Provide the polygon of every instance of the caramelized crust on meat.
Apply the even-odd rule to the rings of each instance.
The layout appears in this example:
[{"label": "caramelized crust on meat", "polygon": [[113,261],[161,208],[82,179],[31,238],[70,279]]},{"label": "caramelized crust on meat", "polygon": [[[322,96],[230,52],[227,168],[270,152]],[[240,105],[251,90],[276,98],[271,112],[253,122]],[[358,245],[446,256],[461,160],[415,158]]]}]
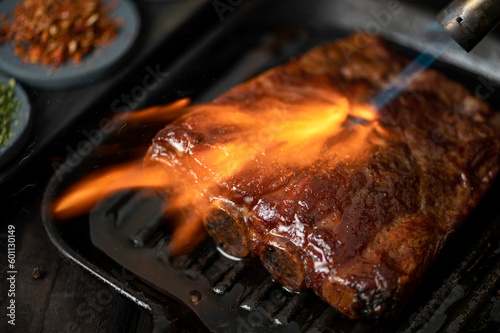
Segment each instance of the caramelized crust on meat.
[{"label": "caramelized crust on meat", "polygon": [[[377,113],[374,121],[351,115],[358,106],[365,106],[395,78],[410,61],[396,54],[380,37],[357,34],[334,43],[324,45],[234,88],[210,103],[171,123],[158,133],[148,153],[145,163],[162,163],[169,167],[180,165],[186,173],[195,158],[204,152],[236,142],[256,146],[257,153],[206,191],[205,199],[211,203],[205,219],[206,229],[221,248],[233,256],[258,256],[273,278],[294,291],[309,288],[349,318],[377,317],[394,311],[407,300],[449,237],[478,203],[498,173],[500,144],[499,135],[488,123],[493,114],[488,105],[472,96],[465,88],[433,70],[427,70]],[[258,121],[272,123],[275,116],[286,122],[295,119],[296,107],[307,109],[311,104],[324,106],[343,98],[353,110],[335,130],[328,127],[321,140],[299,143],[286,154],[277,146],[261,144],[260,140],[267,127],[260,134],[247,124]],[[271,139],[263,139],[266,143],[280,135],[280,128],[271,130]],[[310,114],[316,112],[317,107],[311,107]],[[309,151],[318,152],[313,158]],[[218,116],[224,112],[223,122]]]}]

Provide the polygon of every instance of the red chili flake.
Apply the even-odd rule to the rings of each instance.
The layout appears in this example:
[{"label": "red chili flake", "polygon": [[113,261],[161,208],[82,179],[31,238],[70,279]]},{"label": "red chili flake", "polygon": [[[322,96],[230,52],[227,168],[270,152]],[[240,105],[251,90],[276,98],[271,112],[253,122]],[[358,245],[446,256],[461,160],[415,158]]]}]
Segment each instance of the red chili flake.
[{"label": "red chili flake", "polygon": [[[27,63],[57,66],[70,59],[77,64],[96,47],[110,43],[118,33],[118,28],[124,22],[112,19],[108,14],[106,6],[102,5],[100,0],[23,0],[14,8],[14,18],[11,23],[5,16],[0,17],[0,44],[10,41],[13,42],[13,49],[15,54],[23,58]],[[116,8],[114,3],[108,7]]]}]

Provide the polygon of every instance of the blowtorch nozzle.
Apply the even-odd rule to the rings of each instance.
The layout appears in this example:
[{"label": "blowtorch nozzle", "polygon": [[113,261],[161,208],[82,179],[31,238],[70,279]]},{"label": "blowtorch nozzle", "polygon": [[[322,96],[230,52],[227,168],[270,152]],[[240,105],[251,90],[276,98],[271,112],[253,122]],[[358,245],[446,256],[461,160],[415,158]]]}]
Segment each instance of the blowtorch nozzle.
[{"label": "blowtorch nozzle", "polygon": [[469,52],[488,34],[500,23],[500,0],[455,0],[438,13],[437,20],[441,25],[463,49]]}]

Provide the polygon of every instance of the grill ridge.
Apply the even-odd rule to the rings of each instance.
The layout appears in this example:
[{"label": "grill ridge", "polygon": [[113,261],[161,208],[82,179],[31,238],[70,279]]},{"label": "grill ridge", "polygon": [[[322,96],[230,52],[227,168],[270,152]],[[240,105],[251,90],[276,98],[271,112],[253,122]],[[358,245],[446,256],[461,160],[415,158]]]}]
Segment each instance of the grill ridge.
[{"label": "grill ridge", "polygon": [[247,296],[243,298],[240,304],[240,307],[246,310],[251,311],[255,310],[259,306],[260,302],[264,299],[267,293],[274,287],[278,284],[268,275],[255,287],[251,291]]},{"label": "grill ridge", "polygon": [[305,302],[309,295],[309,294],[305,292],[295,293],[284,303],[283,307],[278,310],[273,316],[273,322],[279,325],[284,325],[282,324],[289,323],[294,317],[294,316],[304,309]]},{"label": "grill ridge", "polygon": [[247,261],[238,261],[230,270],[226,272],[221,281],[217,282],[212,288],[213,291],[218,294],[224,294],[230,291],[240,278],[243,273],[251,266]]},{"label": "grill ridge", "polygon": [[219,257],[219,253],[215,248],[206,246],[200,251],[200,255],[194,261],[185,271],[184,269],[184,274],[194,280],[197,280],[212,263]]}]

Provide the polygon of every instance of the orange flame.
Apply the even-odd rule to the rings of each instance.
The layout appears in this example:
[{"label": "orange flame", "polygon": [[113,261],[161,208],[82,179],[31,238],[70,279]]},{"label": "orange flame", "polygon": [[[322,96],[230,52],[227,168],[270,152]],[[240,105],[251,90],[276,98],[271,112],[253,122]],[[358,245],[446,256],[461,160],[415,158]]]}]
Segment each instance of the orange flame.
[{"label": "orange flame", "polygon": [[55,201],[53,208],[54,216],[58,219],[67,219],[89,211],[95,203],[115,193],[126,189],[146,187],[165,187],[171,184],[168,173],[158,167],[150,167],[146,173],[140,163],[135,162],[113,168],[93,173],[67,190],[64,196]]},{"label": "orange flame", "polygon": [[163,106],[154,106],[143,110],[139,112],[127,113],[121,116],[125,120],[129,122],[141,122],[150,121],[150,120],[167,122],[172,120],[176,118],[185,113],[187,109],[185,107],[190,104],[191,100],[189,98],[185,98]]},{"label": "orange flame", "polygon": [[[176,226],[171,239],[170,248],[172,255],[181,254],[189,247],[193,247],[205,237],[203,218],[210,205],[211,189],[245,169],[258,167],[264,171],[287,166],[305,166],[319,160],[332,164],[341,160],[362,158],[368,156],[372,145],[367,138],[376,126],[376,112],[371,106],[351,104],[347,99],[330,91],[314,90],[315,98],[292,103],[264,97],[250,105],[216,102],[205,105],[186,107],[190,100],[181,100],[164,107],[155,107],[127,116],[127,120],[135,122],[156,119],[164,121],[175,115],[186,114],[161,132],[161,139],[168,146],[169,152],[152,145],[144,164],[135,162],[91,175],[68,190],[55,204],[53,210],[56,218],[67,219],[87,211],[98,201],[118,191],[129,188],[152,187],[169,190],[171,199],[165,213],[170,213],[180,210],[186,210],[190,213]],[[211,145],[188,144],[175,136],[175,130],[196,133]],[[364,126],[351,121],[352,117],[364,119]]]}]

